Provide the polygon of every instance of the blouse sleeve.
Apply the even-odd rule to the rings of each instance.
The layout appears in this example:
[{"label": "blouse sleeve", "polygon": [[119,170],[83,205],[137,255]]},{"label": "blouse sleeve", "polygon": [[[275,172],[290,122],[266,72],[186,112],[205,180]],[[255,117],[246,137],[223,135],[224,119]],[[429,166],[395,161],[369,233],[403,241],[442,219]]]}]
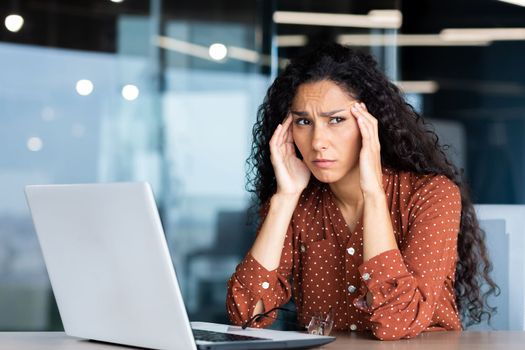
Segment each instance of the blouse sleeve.
[{"label": "blouse sleeve", "polygon": [[[415,193],[409,204],[408,232],[404,240],[402,250],[395,249],[381,253],[359,266],[359,270],[363,285],[360,296],[354,301],[354,305],[369,314],[373,327],[372,332],[378,339],[387,340],[415,337],[429,326],[435,310],[438,299],[441,295],[447,275],[454,271],[457,260],[457,236],[460,228],[461,206],[461,197],[459,189],[453,182],[442,175],[432,178]],[[372,296],[371,306],[366,303],[366,294],[369,290]]]},{"label": "blouse sleeve", "polygon": [[[262,300],[265,312],[272,308],[284,305],[291,299],[291,286],[289,280],[292,270],[293,263],[292,242],[292,225],[290,224],[287,230],[279,267],[273,270],[268,270],[264,267],[248,252],[243,261],[237,266],[235,271],[228,282],[226,305],[229,319],[232,324],[241,325],[249,319],[253,314],[255,307],[259,300]],[[265,327],[273,323],[277,313],[272,311],[270,318],[266,317],[257,322],[254,322],[249,326],[258,328]],[[262,208],[260,215],[261,219],[261,223],[257,230],[257,236],[269,210],[269,201]]]}]

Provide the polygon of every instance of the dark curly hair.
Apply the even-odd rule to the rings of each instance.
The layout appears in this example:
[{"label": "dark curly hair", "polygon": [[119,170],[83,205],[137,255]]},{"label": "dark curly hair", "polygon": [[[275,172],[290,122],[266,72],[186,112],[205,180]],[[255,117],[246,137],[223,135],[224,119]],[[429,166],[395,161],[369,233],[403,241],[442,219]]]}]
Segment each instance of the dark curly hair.
[{"label": "dark curly hair", "polygon": [[[462,174],[448,159],[444,152],[446,146],[441,146],[435,133],[411,105],[406,102],[401,91],[385,75],[377,66],[377,63],[371,55],[336,44],[323,44],[292,60],[269,88],[262,104],[258,110],[256,123],[253,128],[253,142],[250,156],[247,160],[248,171],[247,190],[255,194],[254,207],[258,208],[276,192],[276,179],[270,159],[269,141],[278,125],[287,115],[296,91],[301,84],[326,80],[332,81],[355,98],[364,102],[370,113],[376,117],[378,121],[382,165],[388,168],[422,174],[444,175],[455,183],[461,191],[462,205],[460,229],[457,249],[459,258],[457,263],[455,286],[457,304],[464,326],[480,323],[486,317],[489,321],[496,309],[487,305],[487,298],[492,294],[499,295],[499,289],[489,274],[493,268],[484,242],[485,234],[479,226],[474,208],[466,185],[462,180]],[[485,283],[487,288],[481,289]]]}]

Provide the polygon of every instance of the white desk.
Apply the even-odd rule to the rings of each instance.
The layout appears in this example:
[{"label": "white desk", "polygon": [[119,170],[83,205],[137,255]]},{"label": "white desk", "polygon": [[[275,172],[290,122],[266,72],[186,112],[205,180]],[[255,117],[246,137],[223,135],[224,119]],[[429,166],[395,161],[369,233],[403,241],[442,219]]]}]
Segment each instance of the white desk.
[{"label": "white desk", "polygon": [[[487,350],[501,349],[512,350],[523,350],[525,346],[525,331],[493,331],[491,332],[439,332],[423,333],[415,339],[394,341],[382,341],[376,340],[365,334],[359,333],[336,333],[337,340],[321,348],[328,350],[403,350],[407,349],[422,350],[457,350],[464,349]],[[117,350],[130,349],[128,347],[88,341],[70,337],[61,332],[0,332],[0,350],[86,350]]]}]

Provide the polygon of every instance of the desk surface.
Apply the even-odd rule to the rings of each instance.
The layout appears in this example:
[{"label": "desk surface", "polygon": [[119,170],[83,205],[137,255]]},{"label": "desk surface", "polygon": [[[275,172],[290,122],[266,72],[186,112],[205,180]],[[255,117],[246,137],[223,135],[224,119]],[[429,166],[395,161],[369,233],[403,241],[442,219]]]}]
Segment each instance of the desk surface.
[{"label": "desk surface", "polygon": [[[524,349],[525,339],[525,331],[495,331],[491,332],[434,332],[424,333],[414,339],[393,341],[378,341],[365,334],[357,333],[336,333],[336,341],[321,348],[327,350],[349,349],[356,350],[381,350],[430,349],[449,350],[462,349],[491,350],[495,349],[518,350]],[[97,343],[66,336],[63,332],[0,332],[0,350],[49,350],[86,350],[122,350],[128,347]]]}]

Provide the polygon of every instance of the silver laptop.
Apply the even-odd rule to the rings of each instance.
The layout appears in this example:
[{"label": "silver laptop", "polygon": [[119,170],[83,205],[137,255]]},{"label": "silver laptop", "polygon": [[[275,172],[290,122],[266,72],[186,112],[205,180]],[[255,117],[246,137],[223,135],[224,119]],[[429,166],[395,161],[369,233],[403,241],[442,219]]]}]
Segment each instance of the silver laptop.
[{"label": "silver laptop", "polygon": [[334,341],[335,337],[319,336],[300,333],[248,328],[244,330],[237,326],[189,321],[169,252],[151,188],[147,183],[111,183],[105,184],[49,185],[26,186],[26,196],[66,334],[77,337],[113,343],[156,349],[252,349],[299,348],[318,346]]}]

